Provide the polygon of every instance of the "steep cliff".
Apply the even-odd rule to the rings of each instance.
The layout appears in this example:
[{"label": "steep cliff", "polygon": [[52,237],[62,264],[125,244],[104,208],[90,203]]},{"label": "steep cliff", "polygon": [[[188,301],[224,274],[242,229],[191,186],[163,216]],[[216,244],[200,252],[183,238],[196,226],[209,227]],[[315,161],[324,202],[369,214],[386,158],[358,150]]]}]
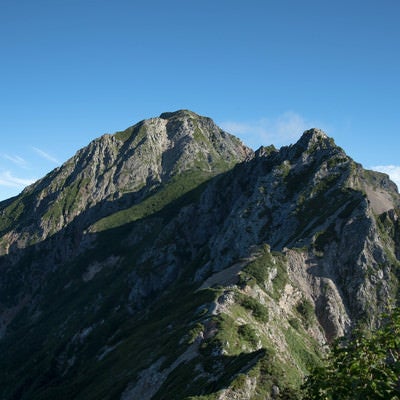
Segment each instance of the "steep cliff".
[{"label": "steep cliff", "polygon": [[255,153],[217,126],[209,119],[184,110],[143,121],[123,132],[100,137],[59,168],[25,190],[20,196],[0,203],[0,391],[3,399],[195,399],[244,399],[295,398],[302,376],[318,361],[328,342],[349,332],[356,322],[375,327],[378,313],[397,300],[400,250],[399,197],[396,186],[383,174],[366,170],[356,163],[323,132],[315,128],[305,132],[296,144],[276,150],[273,146],[260,148]]}]

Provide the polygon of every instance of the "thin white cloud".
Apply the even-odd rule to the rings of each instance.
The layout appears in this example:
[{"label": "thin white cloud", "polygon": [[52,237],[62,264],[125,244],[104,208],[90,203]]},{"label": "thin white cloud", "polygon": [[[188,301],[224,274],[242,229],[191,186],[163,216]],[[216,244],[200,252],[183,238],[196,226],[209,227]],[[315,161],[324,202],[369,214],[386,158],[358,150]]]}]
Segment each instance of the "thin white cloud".
[{"label": "thin white cloud", "polygon": [[38,154],[38,155],[47,160],[51,162],[56,164],[60,164],[60,163],[56,158],[44,151],[38,148],[34,147],[31,148]]},{"label": "thin white cloud", "polygon": [[227,121],[220,124],[223,129],[240,137],[245,143],[254,148],[257,148],[262,145],[268,145],[273,144],[279,147],[285,145],[292,143],[297,140],[304,131],[314,127],[325,128],[315,121],[308,120],[296,112],[288,111],[274,118],[264,118],[254,121],[241,122],[239,121]]},{"label": "thin white cloud", "polygon": [[399,189],[400,187],[400,166],[394,165],[382,165],[378,166],[374,166],[370,169],[385,173],[389,175],[391,180],[396,183]]},{"label": "thin white cloud", "polygon": [[22,188],[35,182],[35,179],[31,179],[19,178],[15,176],[9,171],[1,171],[0,174],[0,186],[3,186],[17,188]]},{"label": "thin white cloud", "polygon": [[7,154],[3,154],[3,158],[11,162],[20,167],[26,168],[28,164],[26,160],[21,157],[17,155],[16,156],[12,156]]}]

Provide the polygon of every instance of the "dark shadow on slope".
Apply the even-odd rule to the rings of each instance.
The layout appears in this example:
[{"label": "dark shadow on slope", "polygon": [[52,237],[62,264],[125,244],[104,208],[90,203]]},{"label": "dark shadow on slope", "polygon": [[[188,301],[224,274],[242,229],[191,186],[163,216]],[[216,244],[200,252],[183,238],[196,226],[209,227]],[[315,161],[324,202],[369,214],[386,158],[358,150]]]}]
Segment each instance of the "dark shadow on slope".
[{"label": "dark shadow on slope", "polygon": [[[163,227],[177,215],[183,207],[195,203],[207,186],[216,177],[177,198],[158,211],[141,219],[96,234],[84,233],[87,212],[78,217],[64,229],[42,242],[23,249],[14,248],[9,255],[0,257],[0,299],[3,309],[11,309],[21,303],[21,308],[14,309],[16,315],[11,315],[14,319],[8,327],[6,336],[0,341],[1,369],[4,373],[1,379],[2,391],[11,390],[16,396],[3,398],[21,398],[33,388],[45,384],[56,385],[60,377],[55,372],[73,336],[104,319],[103,343],[114,334],[134,313],[136,322],[147,316],[148,312],[139,312],[156,301],[169,285],[177,282],[184,272],[191,282],[195,270],[202,261],[201,255],[188,253],[183,241],[181,248],[177,248],[172,269],[166,275],[162,265],[155,266],[150,263],[143,263],[140,258],[146,250],[152,249]],[[81,277],[89,265],[102,262],[111,255],[118,255],[124,261],[102,271],[85,283]],[[141,304],[135,304],[129,298],[132,287],[132,274],[134,270],[141,270],[135,274],[135,281],[153,272],[150,283],[141,299]],[[175,232],[171,240],[179,239]],[[94,208],[87,213],[96,213]],[[97,207],[107,207],[106,203]]]},{"label": "dark shadow on slope", "polygon": [[250,353],[244,353],[234,356],[220,356],[205,360],[200,357],[188,362],[182,363],[175,368],[168,376],[164,383],[152,398],[152,400],[157,400],[182,399],[191,396],[196,396],[216,394],[219,391],[230,386],[230,385],[239,374],[245,374],[254,367],[259,360],[267,355],[267,351],[264,348]]},{"label": "dark shadow on slope", "polygon": [[[85,210],[72,221],[67,226],[43,241],[24,248],[19,248],[17,243],[10,247],[9,254],[0,257],[0,271],[5,279],[12,268],[26,266],[40,261],[41,267],[38,272],[46,273],[57,268],[57,266],[67,262],[89,248],[95,239],[99,238],[100,243],[104,236],[115,239],[108,243],[110,247],[136,224],[154,218],[167,219],[178,213],[180,208],[195,201],[212,179],[205,180],[192,190],[186,191],[182,187],[183,194],[177,193],[177,198],[154,212],[149,208],[146,216],[132,223],[122,224],[121,228],[111,229],[106,233],[100,234],[85,233],[86,229],[95,222],[107,216],[111,216],[117,211],[128,209],[146,199],[150,199],[153,195],[162,190],[164,186],[153,192],[147,193],[145,191],[132,194],[127,194],[116,200],[106,200],[89,209]],[[41,258],[46,252],[46,259]]]},{"label": "dark shadow on slope", "polygon": [[[69,225],[45,241],[23,249],[13,248],[9,255],[0,257],[0,302],[3,308],[11,308],[17,304],[25,305],[21,310],[15,309],[17,316],[9,327],[9,332],[0,343],[1,370],[5,372],[0,381],[0,387],[22,385],[20,393],[26,393],[32,385],[57,385],[59,377],[51,375],[65,352],[72,361],[74,354],[67,351],[71,338],[104,320],[100,341],[102,345],[122,328],[134,331],[149,315],[148,308],[160,299],[161,293],[168,291],[177,282],[192,281],[194,273],[207,258],[207,240],[229,213],[238,196],[251,196],[258,175],[269,173],[276,162],[272,159],[252,160],[216,177],[207,180],[192,190],[177,195],[175,199],[149,212],[132,222],[124,221],[119,226],[92,234],[84,231],[95,221],[112,214],[119,209],[126,209],[144,199],[127,194],[117,201],[111,200],[103,202],[77,216]],[[191,232],[196,232],[200,221],[193,218],[185,228],[175,219],[184,206],[195,205],[202,193],[206,211],[213,211],[212,217],[206,222],[207,231],[194,247]],[[88,267],[97,263],[103,263],[111,255],[118,255],[123,260],[110,267],[104,268],[86,282],[81,279]],[[119,356],[130,355],[132,364],[138,364],[137,342]],[[77,380],[81,388],[86,387],[90,390],[90,382],[84,373]],[[174,245],[170,261],[160,251],[169,246]],[[91,342],[87,350],[92,358],[96,356],[96,343]],[[144,288],[144,293],[131,294],[136,282],[138,288]],[[224,191],[206,192],[209,186],[224,188]],[[33,372],[38,375],[29,382],[29,374]],[[90,370],[91,365],[82,365],[82,370]],[[308,214],[303,213],[304,222],[308,224]],[[343,214],[351,213],[352,209],[345,208]],[[155,257],[146,257],[156,249]],[[20,382],[22,376],[26,381],[26,387]],[[165,228],[170,223],[170,236]],[[112,341],[111,346],[118,345],[118,340]],[[120,333],[115,336],[122,340],[124,336]],[[324,274],[323,270],[310,272]],[[115,358],[114,363],[119,363],[121,359]],[[153,193],[160,193],[161,187]],[[102,376],[107,377],[107,369]],[[199,213],[200,218],[206,215]]]}]

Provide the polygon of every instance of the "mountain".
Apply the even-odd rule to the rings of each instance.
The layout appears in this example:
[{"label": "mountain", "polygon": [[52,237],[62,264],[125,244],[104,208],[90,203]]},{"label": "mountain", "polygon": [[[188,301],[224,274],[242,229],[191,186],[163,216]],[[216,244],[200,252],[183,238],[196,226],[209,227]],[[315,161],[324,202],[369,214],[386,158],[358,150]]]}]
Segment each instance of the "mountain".
[{"label": "mountain", "polygon": [[319,129],[306,130],[296,144],[278,149],[271,146],[252,151],[209,119],[185,109],[140,122],[120,133],[99,137],[62,165],[12,199],[0,202],[0,391],[2,399],[263,399],[296,399],[302,379],[312,365],[318,365],[328,343],[350,332],[355,323],[374,328],[379,322],[378,314],[398,299],[400,246],[399,197],[396,185],[384,174],[363,169]]}]

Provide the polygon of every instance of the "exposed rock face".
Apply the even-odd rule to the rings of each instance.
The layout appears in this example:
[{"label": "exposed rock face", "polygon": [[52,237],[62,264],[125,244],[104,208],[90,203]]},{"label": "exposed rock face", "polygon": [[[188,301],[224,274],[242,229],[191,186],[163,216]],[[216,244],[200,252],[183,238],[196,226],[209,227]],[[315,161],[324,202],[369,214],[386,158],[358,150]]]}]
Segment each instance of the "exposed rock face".
[{"label": "exposed rock face", "polygon": [[1,249],[4,255],[15,242],[16,248],[25,247],[28,242],[38,242],[59,231],[85,212],[85,220],[81,222],[81,226],[90,223],[102,216],[109,214],[134,202],[139,202],[152,191],[169,182],[172,177],[195,169],[209,176],[222,172],[251,155],[252,151],[235,138],[218,128],[211,119],[199,116],[189,111],[182,111],[166,113],[158,117],[140,122],[127,130],[113,135],[106,134],[92,142],[64,164],[24,191],[20,197],[18,205],[18,212],[14,212],[14,204],[3,208],[2,213],[4,220],[1,231],[9,235],[7,246]]},{"label": "exposed rock face", "polygon": [[[305,132],[296,144],[283,148],[263,147],[254,153],[235,138],[219,128],[209,119],[184,110],[140,122],[127,130],[95,140],[60,167],[24,191],[19,197],[0,203],[0,369],[8,371],[0,380],[2,399],[40,399],[68,396],[78,399],[113,398],[168,398],[252,398],[255,394],[269,398],[296,398],[295,386],[326,343],[349,332],[354,323],[361,321],[370,326],[377,325],[377,314],[397,298],[400,248],[399,194],[386,175],[362,169],[323,132],[315,128]],[[23,368],[15,360],[27,359]]]}]

